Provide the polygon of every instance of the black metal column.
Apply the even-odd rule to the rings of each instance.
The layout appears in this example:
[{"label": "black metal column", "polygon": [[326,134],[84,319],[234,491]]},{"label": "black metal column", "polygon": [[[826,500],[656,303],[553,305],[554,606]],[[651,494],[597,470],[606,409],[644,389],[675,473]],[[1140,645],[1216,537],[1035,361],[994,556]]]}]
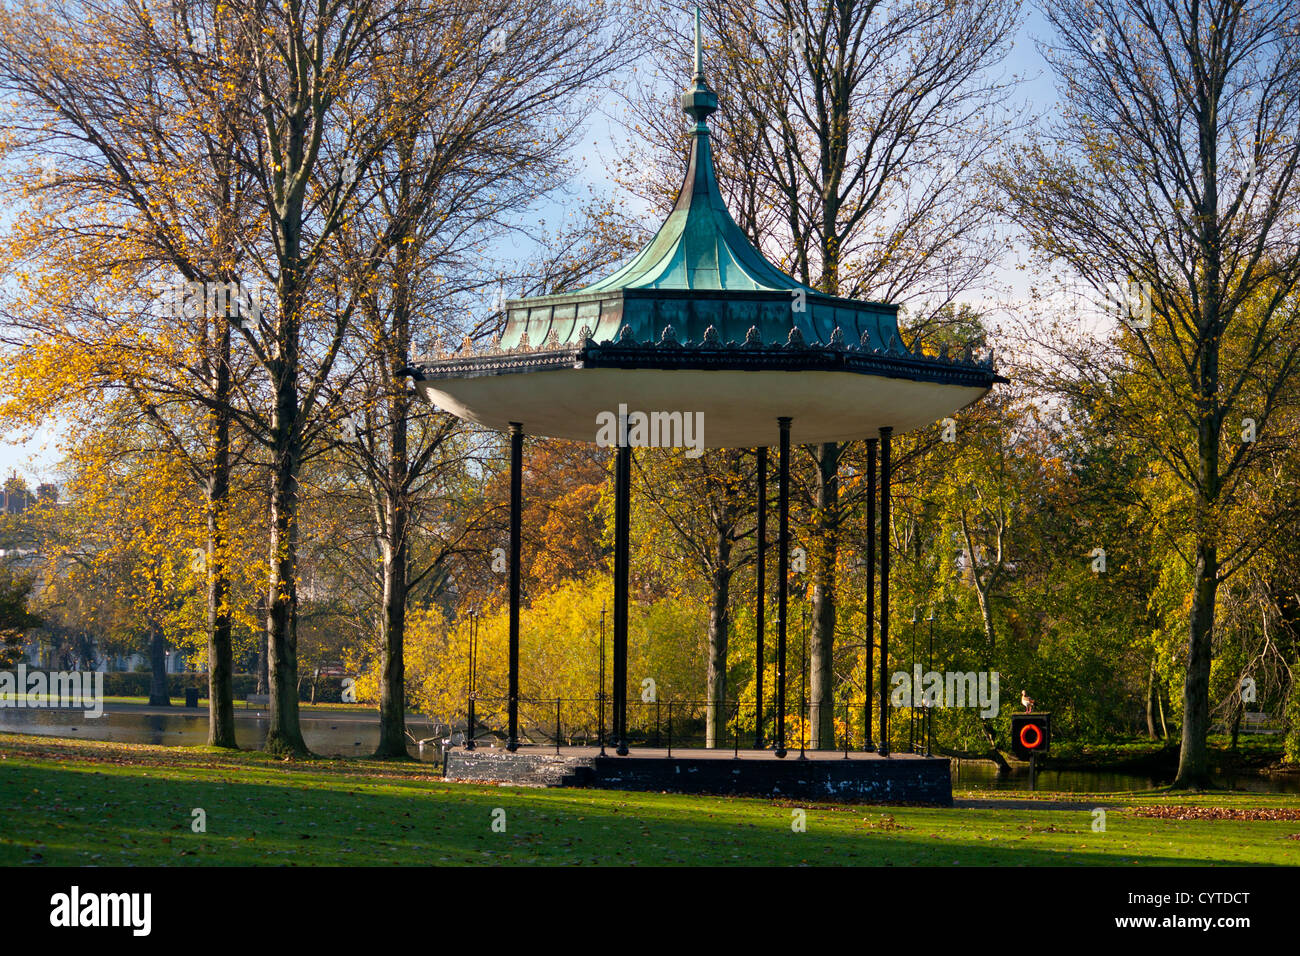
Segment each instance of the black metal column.
[{"label": "black metal column", "polygon": [[767,468],[767,447],[757,448],[757,479],[758,491],[756,537],[757,558],[756,573],[756,688],[755,700],[756,714],[755,749],[764,748],[764,653],[766,590],[766,576]]},{"label": "black metal column", "polygon": [[780,758],[786,756],[785,739],[785,710],[787,630],[789,539],[789,471],[791,418],[782,416],[778,420],[780,431],[778,486],[778,580],[778,648],[776,722],[776,744],[775,755]]},{"label": "black metal column", "polygon": [[864,750],[869,752],[875,749],[872,733],[872,694],[874,670],[876,545],[875,541],[877,498],[876,482],[877,478],[877,439],[867,439],[867,530],[866,553],[867,576],[866,587],[866,629],[865,642],[866,646],[864,728]]},{"label": "black metal column", "polygon": [[[927,705],[924,712],[925,720],[925,757],[932,757],[932,721],[933,705]],[[929,628],[929,635],[927,661],[927,672],[933,672],[933,634],[935,614],[934,606],[932,604],[928,618]]]},{"label": "black metal column", "polygon": [[626,710],[627,698],[627,658],[630,516],[630,491],[631,447],[621,444],[616,450],[615,550],[613,653],[612,669],[613,687],[612,728],[617,754],[628,755]]},{"label": "black metal column", "polygon": [[880,660],[880,740],[878,752],[883,756],[889,756],[889,685],[888,662],[889,618],[890,503],[892,427],[881,427],[880,432],[880,589],[880,610],[879,614],[881,655]]},{"label": "black metal column", "polygon": [[476,732],[476,695],[477,631],[476,626],[477,612],[472,609],[469,613],[470,637],[470,652],[469,687],[467,725],[465,748],[470,751],[476,750],[475,738]]},{"label": "black metal column", "polygon": [[510,474],[510,550],[509,573],[508,728],[507,749],[512,752],[518,750],[519,656],[519,633],[521,582],[521,495],[523,432],[521,423],[510,422],[511,459]]}]

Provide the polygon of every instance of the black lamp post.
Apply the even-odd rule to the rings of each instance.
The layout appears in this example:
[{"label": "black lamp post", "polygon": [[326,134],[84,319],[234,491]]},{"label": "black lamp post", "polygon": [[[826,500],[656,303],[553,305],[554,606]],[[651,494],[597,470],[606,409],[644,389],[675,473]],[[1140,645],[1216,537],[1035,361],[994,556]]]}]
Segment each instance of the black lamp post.
[{"label": "black lamp post", "polygon": [[630,519],[630,490],[632,450],[628,444],[620,444],[617,448],[615,460],[615,574],[613,600],[612,730],[616,755],[627,756],[629,752],[627,736],[627,673]]},{"label": "black lamp post", "polygon": [[891,494],[892,467],[891,454],[892,427],[881,427],[880,432],[880,490],[879,565],[879,632],[880,638],[879,721],[880,731],[878,753],[885,758],[890,755],[889,718],[889,675],[888,671],[889,653],[890,570]]},{"label": "black lamp post", "polygon": [[808,649],[807,634],[807,596],[805,592],[805,600],[801,606],[802,649],[801,658],[801,701],[800,724],[800,759],[806,759],[805,744],[805,738],[807,718],[807,653]]},{"label": "black lamp post", "polygon": [[604,713],[605,697],[606,663],[605,633],[606,617],[606,606],[602,604],[600,623],[599,668],[598,695],[600,756],[606,756],[605,745],[605,717]]}]

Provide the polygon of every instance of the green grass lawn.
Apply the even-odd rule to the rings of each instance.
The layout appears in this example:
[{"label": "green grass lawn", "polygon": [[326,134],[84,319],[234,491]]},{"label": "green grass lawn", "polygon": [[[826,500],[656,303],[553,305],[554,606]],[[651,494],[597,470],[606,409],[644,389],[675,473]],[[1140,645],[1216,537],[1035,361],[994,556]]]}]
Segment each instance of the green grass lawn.
[{"label": "green grass lawn", "polygon": [[[0,734],[0,865],[259,864],[297,865],[570,864],[990,865],[1300,864],[1300,798],[1279,795],[1142,793],[1095,795],[960,792],[957,799],[989,799],[999,806],[948,809],[795,803],[774,800],[575,790],[545,790],[445,783],[429,765],[341,759],[281,761],[265,755]],[[1291,819],[1164,819],[1137,815],[1138,806],[1195,806],[1268,811]],[[1093,807],[1107,808],[1106,832],[1093,832]],[[206,812],[206,833],[192,833],[193,809]],[[806,833],[791,830],[794,809],[806,810]],[[505,811],[506,832],[493,832],[494,810]],[[1051,800],[1079,803],[1077,810],[1040,805]]]}]

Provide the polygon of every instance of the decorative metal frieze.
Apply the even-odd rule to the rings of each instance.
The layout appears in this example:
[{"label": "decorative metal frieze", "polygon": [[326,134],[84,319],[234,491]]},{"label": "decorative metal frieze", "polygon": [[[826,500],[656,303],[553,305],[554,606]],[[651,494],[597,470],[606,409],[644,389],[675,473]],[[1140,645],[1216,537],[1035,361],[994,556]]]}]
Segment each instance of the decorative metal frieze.
[{"label": "decorative metal frieze", "polygon": [[582,347],[551,349],[541,348],[464,356],[454,356],[416,363],[412,369],[422,381],[561,369],[608,368],[673,370],[838,371],[982,388],[1007,380],[994,372],[989,361],[953,362],[934,357],[906,353],[895,340],[887,350],[800,344],[752,344],[747,340],[745,347],[719,343],[715,334],[709,342],[687,347],[674,341],[671,327],[666,328],[659,344],[638,342],[627,333],[617,342],[588,342]]}]

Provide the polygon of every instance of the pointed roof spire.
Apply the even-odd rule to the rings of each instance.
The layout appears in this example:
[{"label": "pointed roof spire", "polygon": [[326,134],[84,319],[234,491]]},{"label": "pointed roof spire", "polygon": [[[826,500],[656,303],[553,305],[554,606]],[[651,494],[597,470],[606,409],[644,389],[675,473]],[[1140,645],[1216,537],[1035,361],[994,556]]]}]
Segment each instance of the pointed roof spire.
[{"label": "pointed roof spire", "polygon": [[[706,84],[702,69],[703,48],[699,6],[695,6],[694,81],[681,95],[682,110],[695,120],[687,171],[673,210],[653,240],[621,270],[582,289],[583,293],[613,289],[660,289],[778,291],[787,294],[794,289],[815,292],[778,269],[755,248],[728,212],[717,182],[706,118],[718,108],[717,96]],[[784,323],[779,331],[783,336],[789,325]]]},{"label": "pointed roof spire", "polygon": [[703,73],[703,49],[699,5],[695,9],[694,44],[694,72],[692,85],[683,92],[681,99],[682,109],[696,121],[695,133],[707,132],[706,117],[717,110],[717,98],[705,81]]},{"label": "pointed roof spire", "polygon": [[694,16],[695,20],[694,29],[694,75],[701,78],[703,73],[702,62],[702,42],[700,12],[699,7],[697,4],[694,9]]}]

